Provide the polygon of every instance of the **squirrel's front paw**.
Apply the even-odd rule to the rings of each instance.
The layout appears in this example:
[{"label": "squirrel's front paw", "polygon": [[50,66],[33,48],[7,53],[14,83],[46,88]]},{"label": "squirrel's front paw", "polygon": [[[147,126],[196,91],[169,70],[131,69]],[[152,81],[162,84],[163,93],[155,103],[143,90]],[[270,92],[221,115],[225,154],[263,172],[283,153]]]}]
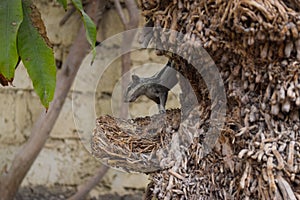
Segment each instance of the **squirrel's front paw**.
[{"label": "squirrel's front paw", "polygon": [[159,110],[159,114],[163,114],[166,113],[166,110]]}]

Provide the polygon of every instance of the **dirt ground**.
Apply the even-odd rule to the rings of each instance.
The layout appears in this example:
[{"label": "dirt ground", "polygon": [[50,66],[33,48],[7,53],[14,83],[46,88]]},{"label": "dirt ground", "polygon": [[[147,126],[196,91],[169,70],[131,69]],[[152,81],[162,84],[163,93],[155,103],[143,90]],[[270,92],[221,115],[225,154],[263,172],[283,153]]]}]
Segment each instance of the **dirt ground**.
[{"label": "dirt ground", "polygon": [[[73,187],[67,187],[58,185],[50,188],[47,188],[43,186],[28,187],[24,187],[20,189],[15,199],[16,200],[64,200],[71,196],[75,193],[75,188]],[[102,195],[97,197],[89,197],[85,199],[88,200],[141,200],[143,196],[143,192],[138,191],[132,195],[128,195],[120,196],[117,194],[112,194]]]}]

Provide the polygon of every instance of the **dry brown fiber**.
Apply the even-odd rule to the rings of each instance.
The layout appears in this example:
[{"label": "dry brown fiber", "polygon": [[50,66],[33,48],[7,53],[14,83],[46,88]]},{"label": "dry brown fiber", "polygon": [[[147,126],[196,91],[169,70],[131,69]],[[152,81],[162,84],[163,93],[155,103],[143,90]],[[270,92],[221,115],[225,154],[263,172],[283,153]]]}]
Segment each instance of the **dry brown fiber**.
[{"label": "dry brown fiber", "polygon": [[[228,111],[224,130],[213,152],[206,158],[199,160],[198,151],[201,147],[200,142],[192,145],[186,153],[186,159],[175,174],[180,174],[181,179],[176,176],[168,170],[152,174],[152,184],[148,191],[148,195],[160,199],[300,199],[300,125],[299,121],[300,91],[300,63],[300,39],[299,35],[300,27],[300,2],[296,0],[284,1],[273,0],[255,1],[245,0],[191,1],[185,0],[163,1],[155,0],[151,1],[141,0],[140,4],[146,19],[153,21],[155,26],[176,30],[186,34],[197,43],[205,48],[212,57],[217,65],[224,81],[228,100]],[[185,69],[181,69],[184,75],[188,75],[188,64]],[[173,41],[160,41],[164,45],[169,45]],[[178,60],[178,56],[172,55],[174,59]]]}]

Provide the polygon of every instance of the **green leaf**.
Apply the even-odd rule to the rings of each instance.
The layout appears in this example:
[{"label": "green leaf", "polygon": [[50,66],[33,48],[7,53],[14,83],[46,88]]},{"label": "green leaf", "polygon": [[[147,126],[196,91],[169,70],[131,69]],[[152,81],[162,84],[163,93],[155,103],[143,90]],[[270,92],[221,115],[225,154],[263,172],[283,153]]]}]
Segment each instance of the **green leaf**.
[{"label": "green leaf", "polygon": [[[47,44],[48,42],[45,35],[44,25],[41,19],[38,11],[29,0],[23,0],[23,7],[24,19],[21,25],[18,34],[18,51],[23,63],[26,68],[31,79],[32,80],[34,89],[40,98],[43,105],[48,108],[50,102],[53,98],[55,89],[56,81],[56,69],[54,56],[51,48]],[[34,16],[34,22],[30,19]],[[40,32],[44,34],[42,38]]]},{"label": "green leaf", "polygon": [[67,8],[67,0],[57,0],[57,2],[61,4],[66,11]]},{"label": "green leaf", "polygon": [[86,35],[87,39],[90,44],[92,48],[93,56],[93,61],[96,55],[95,45],[96,43],[96,34],[97,36],[96,26],[89,16],[87,15],[83,9],[82,3],[81,0],[72,0],[72,2],[77,10],[79,11],[82,17],[83,22],[86,30]]},{"label": "green leaf", "polygon": [[[21,0],[0,0],[0,39],[1,43],[0,48],[0,75],[6,83],[8,82],[12,82],[14,75],[15,68],[18,62],[17,42],[16,43],[17,37],[17,33],[20,25],[23,19],[22,7]],[[3,84],[6,85],[8,84]]]}]

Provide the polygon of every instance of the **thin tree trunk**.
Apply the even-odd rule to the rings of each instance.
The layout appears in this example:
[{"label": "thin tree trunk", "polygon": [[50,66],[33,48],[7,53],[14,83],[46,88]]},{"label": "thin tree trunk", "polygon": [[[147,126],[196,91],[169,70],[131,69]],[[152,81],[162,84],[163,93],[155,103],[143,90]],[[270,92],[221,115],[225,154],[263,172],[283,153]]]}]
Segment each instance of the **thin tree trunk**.
[{"label": "thin tree trunk", "polygon": [[[21,148],[15,157],[8,172],[4,174],[0,177],[0,198],[6,200],[13,199],[19,187],[31,166],[44,146],[55,123],[58,117],[74,79],[83,59],[90,50],[90,47],[85,36],[85,28],[82,26],[79,31],[78,35],[70,49],[70,52],[65,62],[66,63],[64,67],[57,75],[57,81],[55,95],[47,113],[44,112],[34,126],[28,141]],[[88,15],[94,20],[96,17],[97,5],[98,0],[92,0],[87,10]]]},{"label": "thin tree trunk", "polygon": [[[119,0],[114,0],[114,4],[116,8],[118,14],[125,28],[125,32],[123,32],[122,50],[125,51],[130,50],[135,34],[132,34],[132,32],[127,32],[127,30],[135,29],[138,28],[139,19],[138,10],[136,3],[134,0],[125,0],[125,4],[128,11],[129,16],[127,21],[126,18],[121,6]],[[123,54],[121,59],[122,63],[122,75],[123,75],[130,70],[131,62],[130,56],[130,52]],[[129,76],[124,76],[122,79],[122,91],[125,91],[127,86],[129,82]],[[121,106],[121,110],[120,117],[127,117],[128,113],[128,110],[126,106]],[[123,100],[123,95],[121,98],[122,102]]]},{"label": "thin tree trunk", "polygon": [[[125,30],[128,30],[133,29],[138,27],[139,18],[138,13],[138,9],[136,4],[134,0],[125,0],[126,7],[128,10],[129,16],[129,20],[127,21],[121,7],[119,0],[115,0],[114,3],[119,16],[125,28]],[[95,174],[95,175],[88,180],[85,184],[81,186],[79,190],[74,195],[69,198],[69,200],[79,200],[84,198],[95,185],[97,185],[102,178],[104,176],[108,169],[108,167],[103,165],[100,168]],[[133,40],[135,35],[132,34],[124,31],[123,36],[122,47],[125,51],[130,49]],[[122,74],[124,74],[128,71],[129,71],[131,63],[130,57],[130,53],[125,53],[127,54],[122,55]],[[127,117],[128,111],[125,107],[121,107],[121,110],[120,117],[125,118]],[[122,81],[122,91],[124,91],[129,81],[127,78],[123,78]]]},{"label": "thin tree trunk", "polygon": [[108,166],[102,165],[96,173],[95,173],[96,175],[89,179],[85,184],[81,186],[75,194],[68,199],[69,200],[80,200],[85,198],[86,196],[94,186],[98,184],[100,180],[101,180],[108,170],[110,168],[106,167]]}]

